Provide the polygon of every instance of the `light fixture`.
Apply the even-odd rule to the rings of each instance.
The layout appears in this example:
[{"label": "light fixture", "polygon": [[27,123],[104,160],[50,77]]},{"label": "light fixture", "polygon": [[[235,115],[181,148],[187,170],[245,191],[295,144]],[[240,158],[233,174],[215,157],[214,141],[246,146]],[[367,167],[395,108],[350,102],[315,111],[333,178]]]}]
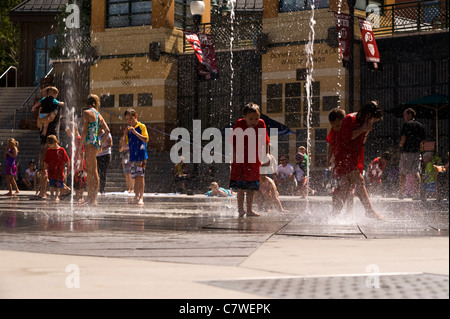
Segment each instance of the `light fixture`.
[{"label": "light fixture", "polygon": [[222,6],[220,6],[219,11],[223,16],[227,16],[232,10],[230,6],[229,7],[229,3],[228,0],[223,0]]},{"label": "light fixture", "polygon": [[191,2],[190,7],[191,12],[192,16],[202,16],[204,12],[205,8],[205,3],[201,0],[195,0]]}]

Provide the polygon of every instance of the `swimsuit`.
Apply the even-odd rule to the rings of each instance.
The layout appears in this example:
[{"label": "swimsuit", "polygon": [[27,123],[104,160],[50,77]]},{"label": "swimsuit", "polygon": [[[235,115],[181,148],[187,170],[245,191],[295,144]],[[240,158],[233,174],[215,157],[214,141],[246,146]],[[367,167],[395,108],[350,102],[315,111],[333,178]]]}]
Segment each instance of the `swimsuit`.
[{"label": "swimsuit", "polygon": [[89,110],[93,110],[95,114],[96,118],[95,122],[88,122],[88,131],[85,140],[85,144],[91,144],[97,148],[98,149],[100,149],[100,142],[98,136],[99,123],[98,119],[99,111],[96,110],[92,108]]},{"label": "swimsuit", "polygon": [[[12,157],[8,155],[6,157],[6,164],[5,171],[5,175],[11,175],[16,176],[17,174],[17,167],[15,161],[15,159],[18,157]],[[13,152],[12,150],[8,150],[8,153],[12,154]]]}]

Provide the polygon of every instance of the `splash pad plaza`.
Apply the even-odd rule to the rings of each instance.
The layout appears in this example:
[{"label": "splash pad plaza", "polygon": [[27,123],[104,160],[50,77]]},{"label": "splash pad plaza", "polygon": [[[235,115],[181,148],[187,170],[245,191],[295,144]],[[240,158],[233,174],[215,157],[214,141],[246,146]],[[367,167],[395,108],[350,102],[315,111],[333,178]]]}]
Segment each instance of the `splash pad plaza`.
[{"label": "splash pad plaza", "polygon": [[[99,198],[98,207],[77,207],[70,198],[58,203],[28,201],[28,192],[24,191],[14,198],[0,198],[0,297],[5,298],[139,298],[246,299],[250,298],[363,299],[448,298],[448,202],[399,200],[395,198],[372,198],[372,205],[387,218],[381,221],[366,217],[358,199],[352,211],[331,216],[331,195],[306,197],[281,196],[281,201],[288,212],[270,211],[257,218],[238,218],[236,198],[209,198],[201,194],[191,196],[162,192],[146,192],[143,207],[130,204],[132,197],[121,193],[108,192]],[[138,107],[140,121],[164,133],[151,136],[149,147],[169,152],[174,143],[169,137],[176,126],[194,130],[197,117],[206,127],[227,128],[239,117],[242,103],[252,100],[261,106],[264,113],[294,129],[296,134],[279,136],[279,155],[294,155],[298,145],[308,146],[312,175],[323,171],[325,133],[330,128],[326,116],[332,106],[350,106],[349,87],[349,69],[343,67],[340,50],[327,41],[334,18],[328,8],[346,10],[346,1],[334,1],[316,8],[286,1],[263,0],[259,12],[263,35],[248,53],[242,45],[245,15],[239,16],[239,7],[244,1],[231,2],[232,17],[231,34],[223,43],[215,39],[220,76],[217,87],[195,78],[196,62],[193,50],[186,53],[181,27],[186,26],[188,19],[178,19],[177,8],[188,5],[187,1],[152,1],[152,11],[117,13],[114,1],[92,2],[91,46],[95,48],[96,58],[89,67],[88,91],[99,95],[105,108],[100,110],[114,133],[121,132],[123,111],[129,107]],[[374,98],[367,93],[364,56],[359,49],[354,52],[357,61],[355,77],[360,85],[355,85],[355,111],[361,99]],[[380,132],[367,147],[369,154],[376,154],[387,139]],[[205,1],[206,9],[201,22],[213,21],[216,13],[211,1]],[[159,53],[149,52],[149,43],[159,42]],[[67,93],[61,95],[69,101],[82,94]],[[57,71],[70,62],[61,60],[54,65]],[[63,87],[71,87],[71,77],[65,77]],[[133,24],[139,17],[148,22],[141,26]],[[153,179],[151,183],[168,184],[166,179]],[[72,117],[79,113],[79,105],[73,105]]]}]

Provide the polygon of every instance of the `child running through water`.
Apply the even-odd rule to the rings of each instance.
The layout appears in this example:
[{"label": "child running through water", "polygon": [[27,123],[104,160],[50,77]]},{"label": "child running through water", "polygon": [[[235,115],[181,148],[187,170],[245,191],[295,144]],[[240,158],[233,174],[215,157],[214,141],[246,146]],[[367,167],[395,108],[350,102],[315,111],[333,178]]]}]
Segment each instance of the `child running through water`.
[{"label": "child running through water", "polygon": [[[230,136],[233,147],[233,161],[231,166],[230,181],[230,188],[237,193],[238,211],[239,217],[243,217],[246,213],[248,217],[256,217],[260,215],[253,211],[253,201],[255,192],[259,190],[260,180],[260,171],[261,163],[260,154],[261,148],[259,135],[261,135],[266,146],[266,152],[269,153],[269,145],[270,141],[267,132],[265,122],[260,119],[260,109],[257,104],[250,102],[243,108],[243,117],[236,122],[234,126],[232,135]],[[244,202],[246,194],[246,206],[247,210],[244,210]]]},{"label": "child running through water", "polygon": [[66,165],[69,172],[70,170],[70,161],[68,155],[63,147],[59,146],[57,138],[54,134],[47,137],[47,144],[49,147],[45,155],[44,162],[44,171],[47,171],[49,181],[50,191],[51,198],[58,202],[59,202],[61,193],[61,189],[64,188],[64,178],[65,176],[64,169]]},{"label": "child running through water", "polygon": [[131,170],[131,175],[134,180],[134,190],[135,194],[134,201],[139,205],[144,205],[143,199],[145,187],[145,174],[146,162],[148,158],[147,148],[147,144],[149,140],[149,137],[146,126],[142,123],[138,121],[138,114],[135,110],[130,108],[125,111],[124,115],[128,125],[124,128],[123,137],[125,141],[129,146]]},{"label": "child running through water", "polygon": [[[17,157],[19,151],[18,150],[19,142],[13,138],[9,138],[7,142],[7,149],[5,152],[5,156],[6,162],[5,171],[6,181],[9,192],[3,195],[10,196],[15,196],[20,192],[15,179],[17,175],[17,167],[15,161]],[[13,186],[16,191],[13,195],[12,191]]]},{"label": "child running through water", "polygon": [[337,137],[339,142],[337,150],[335,154],[335,165],[336,173],[339,177],[341,182],[341,187],[337,196],[339,200],[334,205],[333,212],[339,214],[349,194],[352,185],[355,185],[355,191],[366,211],[366,216],[378,219],[384,219],[385,216],[375,211],[371,204],[365,185],[364,179],[362,175],[364,164],[364,144],[368,134],[372,129],[375,122],[381,120],[384,112],[376,101],[369,101],[356,113],[348,114],[344,119]]}]

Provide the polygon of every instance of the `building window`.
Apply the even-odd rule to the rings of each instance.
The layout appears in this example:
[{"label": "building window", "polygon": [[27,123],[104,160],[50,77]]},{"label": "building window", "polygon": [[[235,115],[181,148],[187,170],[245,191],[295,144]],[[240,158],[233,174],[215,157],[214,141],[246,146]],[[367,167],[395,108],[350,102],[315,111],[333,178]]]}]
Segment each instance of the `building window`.
[{"label": "building window", "polygon": [[323,99],[323,108],[322,106],[323,111],[330,111],[334,108],[339,108],[340,106],[340,97],[338,96],[324,96]]},{"label": "building window", "polygon": [[181,28],[182,29],[186,29],[187,24],[188,25],[193,25],[193,18],[190,11],[190,6],[191,0],[175,0],[175,16],[174,20],[175,27]]},{"label": "building window", "polygon": [[282,113],[283,109],[281,108],[283,107],[282,102],[283,85],[281,84],[268,84],[267,87],[267,113]]},{"label": "building window", "polygon": [[280,13],[287,12],[302,11],[307,10],[311,10],[311,5],[314,4],[315,9],[328,8],[329,6],[329,1],[331,0],[282,0],[280,1],[279,2],[279,11]]},{"label": "building window", "polygon": [[289,127],[299,127],[301,124],[301,97],[302,87],[300,82],[296,82],[292,83],[285,83],[285,124]]},{"label": "building window", "polygon": [[114,95],[107,94],[105,95],[101,95],[100,98],[100,107],[105,108],[109,108],[114,107],[114,103],[115,97]]},{"label": "building window", "polygon": [[152,106],[152,93],[139,93],[138,96],[138,102],[137,106],[139,107],[144,106]]},{"label": "building window", "polygon": [[129,0],[108,0],[107,5],[107,9],[106,19],[108,28],[135,26],[151,25],[151,21],[152,5],[151,1]]},{"label": "building window", "polygon": [[34,84],[36,85],[40,83],[40,79],[45,77],[50,70],[53,66],[49,56],[50,49],[56,45],[56,34],[52,34],[39,38],[35,42],[35,55],[34,78]]},{"label": "building window", "polygon": [[327,156],[328,144],[326,141],[327,133],[327,129],[325,128],[317,128],[319,129],[315,129],[315,145],[314,150],[315,154],[314,162],[316,167],[325,167],[326,165]]},{"label": "building window", "polygon": [[133,94],[120,94],[119,97],[119,107],[133,107]]}]

